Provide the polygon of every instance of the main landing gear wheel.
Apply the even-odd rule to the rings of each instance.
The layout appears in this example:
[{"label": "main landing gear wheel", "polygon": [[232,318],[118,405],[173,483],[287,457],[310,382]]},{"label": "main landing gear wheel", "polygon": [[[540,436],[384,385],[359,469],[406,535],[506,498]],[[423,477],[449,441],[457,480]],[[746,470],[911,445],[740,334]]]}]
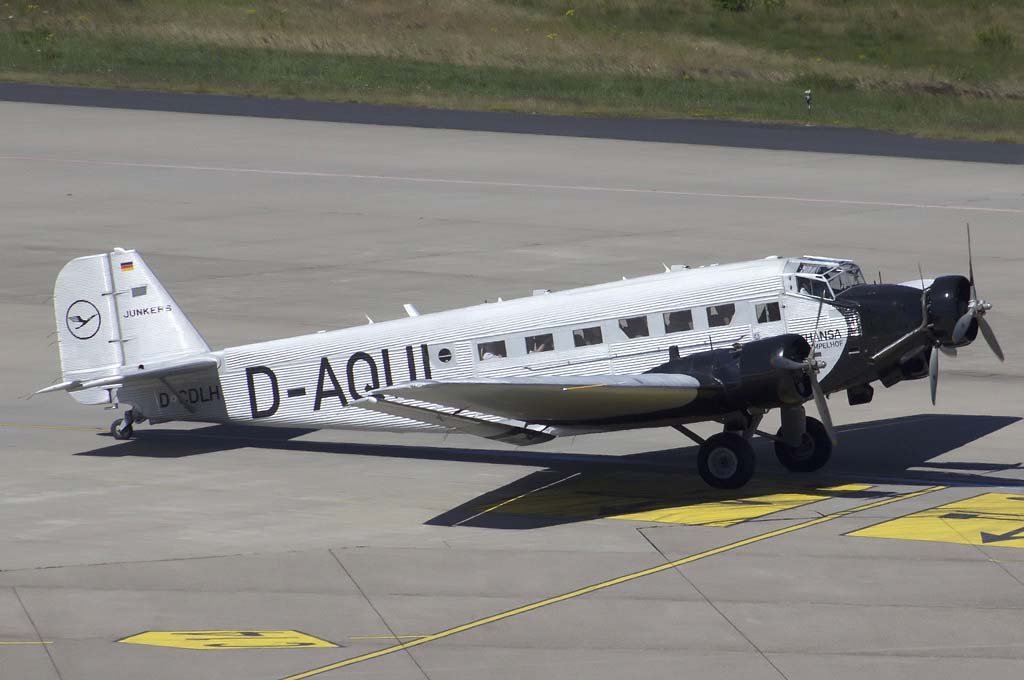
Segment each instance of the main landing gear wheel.
[{"label": "main landing gear wheel", "polygon": [[778,432],[775,447],[776,455],[780,463],[789,470],[795,472],[814,472],[823,467],[829,461],[832,451],[832,444],[824,425],[817,419],[808,416],[806,420],[806,428],[801,445],[793,448],[782,441],[782,428]]},{"label": "main landing gear wheel", "polygon": [[735,489],[743,486],[752,478],[755,468],[755,458],[753,450],[747,440],[737,434],[726,432],[709,437],[700,447],[698,457],[698,472],[706,483],[713,487],[725,489]]},{"label": "main landing gear wheel", "polygon": [[110,433],[116,440],[127,440],[131,438],[133,433],[133,428],[131,424],[124,425],[124,419],[119,418],[112,423],[110,427]]}]

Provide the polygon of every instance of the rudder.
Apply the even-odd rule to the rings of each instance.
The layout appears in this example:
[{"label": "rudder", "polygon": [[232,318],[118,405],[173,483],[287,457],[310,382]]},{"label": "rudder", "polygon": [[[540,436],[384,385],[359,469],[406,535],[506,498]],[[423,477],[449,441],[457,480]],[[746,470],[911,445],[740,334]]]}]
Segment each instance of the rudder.
[{"label": "rudder", "polygon": [[[118,374],[124,366],[140,368],[149,363],[163,361],[210,351],[207,344],[136,251],[117,248],[112,252],[78,258],[67,263],[58,275],[54,290],[54,304],[63,380],[88,380]],[[106,390],[71,393],[81,402],[101,403],[107,400]]]}]

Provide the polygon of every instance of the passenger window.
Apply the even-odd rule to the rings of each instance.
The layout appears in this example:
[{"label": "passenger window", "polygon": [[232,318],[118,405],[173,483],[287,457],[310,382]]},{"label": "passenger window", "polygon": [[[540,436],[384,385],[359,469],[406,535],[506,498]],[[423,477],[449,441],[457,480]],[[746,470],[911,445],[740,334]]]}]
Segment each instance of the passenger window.
[{"label": "passenger window", "polygon": [[694,329],[692,309],[679,311],[667,312],[663,314],[665,329],[665,333],[688,331]]},{"label": "passenger window", "polygon": [[574,343],[576,347],[580,347],[600,344],[603,342],[601,328],[600,326],[591,327],[573,330]]},{"label": "passenger window", "polygon": [[477,347],[480,360],[489,360],[499,358],[503,358],[507,356],[505,341],[492,341],[488,342],[479,343]]},{"label": "passenger window", "polygon": [[781,314],[779,302],[771,302],[769,303],[759,303],[755,305],[756,318],[758,323],[765,323],[781,321]]},{"label": "passenger window", "polygon": [[708,323],[709,327],[718,327],[730,325],[735,314],[735,304],[721,304],[714,306],[708,306]]},{"label": "passenger window", "polygon": [[552,351],[554,348],[553,334],[549,333],[525,337],[526,350],[528,354],[531,353]]},{"label": "passenger window", "polygon": [[649,336],[648,322],[646,316],[640,316],[631,318],[621,319],[618,320],[618,325],[621,331],[630,339]]}]

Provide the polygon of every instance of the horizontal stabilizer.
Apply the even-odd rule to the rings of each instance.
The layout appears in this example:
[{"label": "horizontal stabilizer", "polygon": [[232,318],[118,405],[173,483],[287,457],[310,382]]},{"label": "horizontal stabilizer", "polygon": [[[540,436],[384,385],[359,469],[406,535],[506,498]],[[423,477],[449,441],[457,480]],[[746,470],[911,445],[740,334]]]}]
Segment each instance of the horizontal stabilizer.
[{"label": "horizontal stabilizer", "polygon": [[140,369],[128,370],[126,366],[120,373],[99,378],[86,380],[72,380],[52,385],[37,391],[33,394],[40,394],[57,391],[66,391],[70,392],[126,384],[134,381],[155,380],[165,379],[172,376],[210,368],[217,368],[218,362],[214,356],[193,357]]}]

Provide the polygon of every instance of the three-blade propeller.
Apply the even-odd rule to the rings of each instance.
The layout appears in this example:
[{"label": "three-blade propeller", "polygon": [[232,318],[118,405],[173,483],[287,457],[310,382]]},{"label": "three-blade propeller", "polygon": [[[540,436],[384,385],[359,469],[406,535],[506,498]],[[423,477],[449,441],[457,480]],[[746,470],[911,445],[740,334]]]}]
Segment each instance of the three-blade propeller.
[{"label": "three-blade propeller", "polygon": [[834,446],[838,444],[838,438],[834,428],[824,392],[817,377],[820,370],[826,366],[825,362],[819,360],[816,355],[816,346],[821,315],[824,301],[824,297],[820,296],[816,320],[809,354],[805,360],[801,362],[784,357],[777,357],[773,363],[778,368],[803,372],[808,378],[811,385],[814,401],[823,425],[829,438]]},{"label": "three-blade propeller", "polygon": [[[979,297],[976,290],[973,268],[973,260],[970,227],[967,223],[967,237],[969,268],[969,279],[971,299],[968,305],[968,309],[956,322],[951,338],[954,344],[960,344],[967,338],[973,322],[976,321],[979,329],[988,346],[996,357],[1001,361],[1005,360],[1004,354],[991,326],[985,318],[985,314],[992,309],[992,304]],[[936,399],[939,365],[939,353],[935,351],[936,346],[942,353],[955,357],[957,349],[936,344],[931,351],[929,359],[929,378],[931,401],[934,406]]]},{"label": "three-blade propeller", "polygon": [[[973,257],[969,223],[967,229],[970,292],[971,296],[967,311],[956,322],[951,338],[953,346],[962,343],[970,333],[972,322],[976,320],[978,329],[993,353],[1001,361],[1005,360],[1004,354],[991,326],[985,318],[985,314],[992,309],[992,304],[979,297],[976,288],[973,269]],[[780,356],[775,364],[781,369],[801,371],[808,376],[812,388],[813,396],[821,420],[832,443],[836,445],[838,441],[824,392],[817,377],[820,370],[825,367],[825,363],[817,358],[816,351],[818,331],[825,297],[819,297],[818,311],[811,343],[811,349],[805,361],[799,362]],[[957,352],[955,347],[935,342],[930,353],[928,364],[928,371],[931,399],[934,406],[936,401],[939,367],[939,353],[956,358]],[[924,290],[924,280],[922,275],[922,295],[926,294]]]}]

